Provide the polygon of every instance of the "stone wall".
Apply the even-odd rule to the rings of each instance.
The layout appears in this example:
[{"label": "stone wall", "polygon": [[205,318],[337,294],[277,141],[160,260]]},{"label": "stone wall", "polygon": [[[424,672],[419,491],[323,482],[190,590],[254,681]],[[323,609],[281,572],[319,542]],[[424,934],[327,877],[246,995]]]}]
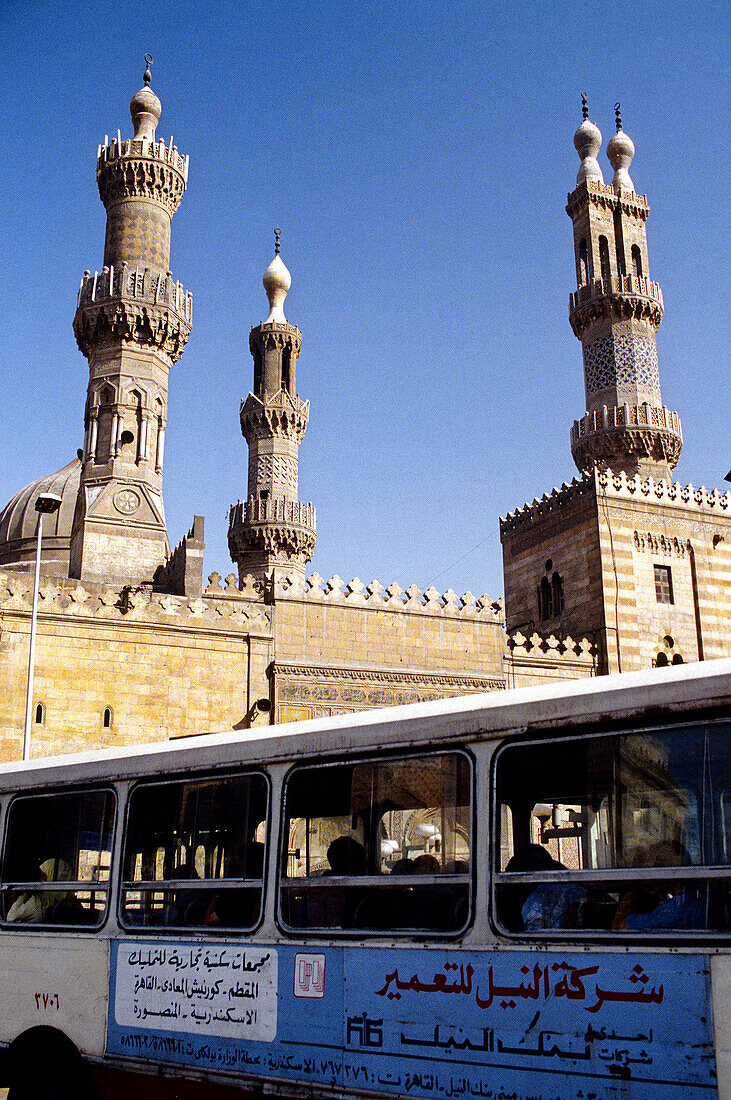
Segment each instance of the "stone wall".
[{"label": "stone wall", "polygon": [[[154,593],[149,590],[82,585],[74,581],[40,582],[34,692],[34,720],[39,702],[42,706],[42,721],[32,724],[32,756],[137,743],[247,725],[257,699],[269,697],[269,669],[272,658],[271,611],[256,594],[244,593],[230,586],[194,599]],[[0,702],[0,759],[19,759],[22,749],[33,576],[26,572],[0,572],[0,680],[5,687]],[[110,724],[105,728],[103,715],[108,709]]]},{"label": "stone wall", "polygon": [[325,582],[316,572],[304,583],[282,583],[274,588],[275,681],[276,721],[286,721],[501,688],[505,685],[503,666],[505,648],[501,602],[484,595],[477,601],[469,592],[459,598],[451,590],[441,594],[432,588],[422,593],[414,585],[404,592],[396,583],[386,588],[375,581],[365,587],[357,578],[346,584],[337,576]]}]

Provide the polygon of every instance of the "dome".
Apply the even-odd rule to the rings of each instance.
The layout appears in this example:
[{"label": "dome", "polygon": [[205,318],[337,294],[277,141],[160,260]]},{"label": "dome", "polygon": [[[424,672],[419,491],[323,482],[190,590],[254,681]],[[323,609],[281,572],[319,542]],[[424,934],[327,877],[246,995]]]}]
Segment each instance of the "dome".
[{"label": "dome", "polygon": [[629,191],[634,191],[634,185],[628,171],[635,153],[635,148],[631,139],[621,128],[610,140],[607,146],[607,155],[615,171],[613,185],[616,191],[624,190]]},{"label": "dome", "polygon": [[598,127],[586,117],[576,131],[574,137],[574,145],[581,160],[581,164],[577,174],[577,186],[587,179],[593,179],[603,184],[603,178],[600,166],[597,159],[597,155],[601,147],[602,136]]},{"label": "dome", "polygon": [[269,301],[270,311],[264,323],[268,324],[274,322],[286,324],[286,318],[283,311],[283,304],[291,284],[291,275],[277,251],[274,258],[265,272],[263,278],[263,284]]},{"label": "dome", "polygon": [[62,502],[57,512],[44,516],[42,555],[44,570],[47,574],[68,576],[70,540],[82,467],[79,458],[75,458],[58,472],[38,479],[18,492],[0,512],[0,567],[30,565],[35,561],[38,514],[35,509],[35,501],[41,493],[55,493],[61,496]]}]

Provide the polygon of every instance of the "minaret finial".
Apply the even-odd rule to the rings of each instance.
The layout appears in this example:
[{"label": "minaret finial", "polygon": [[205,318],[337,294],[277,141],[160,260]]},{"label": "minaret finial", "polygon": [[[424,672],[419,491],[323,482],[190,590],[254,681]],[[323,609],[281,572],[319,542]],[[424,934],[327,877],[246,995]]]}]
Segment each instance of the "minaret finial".
[{"label": "minaret finial", "polygon": [[146,64],[146,68],[143,77],[144,84],[147,88],[151,82],[151,72],[150,67],[153,62],[153,58],[149,53],[145,53],[144,58]]},{"label": "minaret finial", "polygon": [[279,255],[280,251],[281,229],[278,227],[274,229],[275,235],[275,256]]},{"label": "minaret finial", "polygon": [[574,145],[581,160],[581,164],[577,176],[577,186],[581,185],[587,178],[603,184],[603,177],[597,158],[601,145],[602,136],[597,126],[589,120],[587,93],[582,91],[582,122],[576,131],[574,137]]},{"label": "minaret finial", "polygon": [[628,171],[635,153],[635,147],[628,135],[622,130],[621,105],[619,101],[615,103],[616,127],[616,133],[609,142],[607,146],[607,155],[615,171],[613,185],[615,191],[634,191],[634,185]]},{"label": "minaret finial", "polygon": [[582,114],[583,120],[588,120],[589,116],[588,101],[586,92],[581,92],[582,106]]},{"label": "minaret finial", "polygon": [[621,104],[618,100],[614,105],[616,120],[616,132],[619,133],[622,129],[621,108]]}]

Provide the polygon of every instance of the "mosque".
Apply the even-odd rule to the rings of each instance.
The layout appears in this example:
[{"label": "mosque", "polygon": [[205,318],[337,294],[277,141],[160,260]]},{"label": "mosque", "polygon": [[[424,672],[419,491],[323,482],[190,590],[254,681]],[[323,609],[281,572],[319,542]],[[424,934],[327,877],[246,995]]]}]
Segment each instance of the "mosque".
[{"label": "mosque", "polygon": [[32,710],[32,755],[127,744],[354,711],[365,708],[731,655],[731,494],[684,487],[671,480],[682,446],[680,418],[662,404],[655,335],[663,314],[662,291],[650,277],[645,225],[649,207],[628,174],[635,149],[619,118],[606,150],[614,175],[606,185],[598,159],[602,138],[586,107],[574,140],[581,166],[566,208],[573,225],[577,290],[570,296],[569,321],[582,346],[586,408],[571,430],[571,451],[581,476],[501,519],[505,600],[332,578],[305,573],[316,543],[316,507],[298,499],[298,454],[311,410],[295,386],[302,335],[283,312],[291,278],[277,247],[263,278],[269,312],[251,331],[252,389],[240,407],[240,423],[249,451],[247,496],[230,507],[228,540],[234,572],[203,578],[204,520],[196,515],[187,536],[171,551],[164,518],[163,481],[169,370],[184,351],[193,323],[192,297],[169,271],[171,222],[187,187],[188,158],[155,136],[161,110],[148,67],[130,106],[134,136],[99,145],[95,175],[107,218],[102,271],[84,271],[72,327],[89,366],[83,447],[66,466],[19,491],[0,513],[0,670],[6,689],[0,702],[0,759],[18,759],[22,750],[39,497],[57,497],[57,510],[44,517]]}]

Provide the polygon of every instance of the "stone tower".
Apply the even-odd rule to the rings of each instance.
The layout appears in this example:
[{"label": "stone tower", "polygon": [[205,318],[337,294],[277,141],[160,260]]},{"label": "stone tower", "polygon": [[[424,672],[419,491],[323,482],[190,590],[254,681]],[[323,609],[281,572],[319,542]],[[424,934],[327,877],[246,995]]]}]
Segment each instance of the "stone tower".
[{"label": "stone tower", "polygon": [[298,451],[308,423],[309,402],[301,400],[296,391],[296,364],[301,346],[301,330],[288,323],[283,311],[283,304],[291,283],[291,276],[280,256],[280,233],[277,229],[274,259],[264,273],[263,282],[270,308],[266,321],[251,329],[249,345],[254,362],[253,390],[241,404],[240,415],[241,429],[249,448],[247,500],[232,505],[229,514],[228,542],[232,559],[238,567],[241,580],[249,574],[260,581],[304,578],[306,564],[311,560],[316,540],[316,517],[314,505],[298,501]]},{"label": "stone tower", "polygon": [[161,111],[161,103],[150,87],[149,54],[143,87],[129,104],[135,136],[122,141],[121,134],[99,147],[96,172],[100,196],[107,213],[103,272],[83,274],[73,326],[78,345],[90,363],[81,477],[71,540],[70,575],[84,580],[132,583],[150,583],[169,553],[162,494],[162,479],[169,369],[185,349],[192,323],[192,298],[172,276],[169,267],[171,221],[186,188],[189,164],[173,144],[154,137]]},{"label": "stone tower", "polygon": [[589,120],[586,100],[583,96],[583,120],[573,140],[581,161],[575,190],[569,195],[566,209],[573,222],[577,281],[578,290],[570,296],[570,324],[583,349],[586,414],[574,423],[571,434],[572,455],[580,471],[587,473],[595,466],[668,480],[679,458],[683,439],[678,415],[662,406],[655,335],[663,314],[662,291],[650,278],[645,224],[649,209],[646,197],[636,194],[628,170],[635,152],[631,139],[623,132],[619,108],[616,104],[616,133],[607,145],[607,154],[614,171],[613,183],[605,186],[597,157],[602,141],[599,129]]}]

